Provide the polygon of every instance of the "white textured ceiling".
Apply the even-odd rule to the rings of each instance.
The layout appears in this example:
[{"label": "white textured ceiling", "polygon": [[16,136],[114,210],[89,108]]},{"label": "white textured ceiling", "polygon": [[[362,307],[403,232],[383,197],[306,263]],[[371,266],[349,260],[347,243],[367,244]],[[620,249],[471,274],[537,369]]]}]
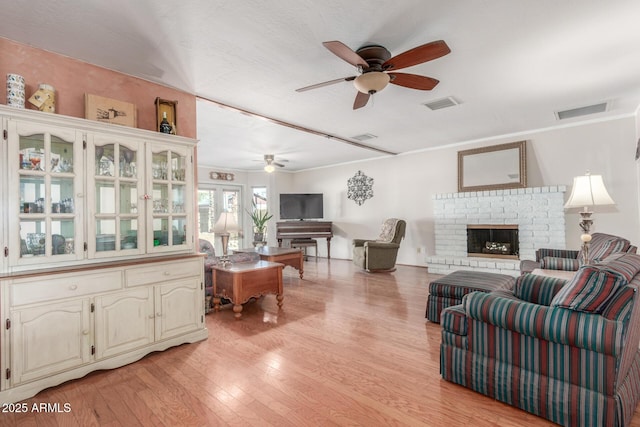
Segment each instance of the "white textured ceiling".
[{"label": "white textured ceiling", "polygon": [[[610,102],[609,112],[568,120],[562,123],[634,113],[640,102],[640,2],[636,0],[547,0],[529,1],[495,0],[456,1],[444,0],[279,0],[275,1],[243,0],[229,1],[193,0],[181,2],[162,0],[20,0],[3,7],[0,36],[170,86],[210,99],[296,125],[347,139],[367,132],[378,137],[364,143],[398,153],[560,125],[553,112],[605,101]],[[383,154],[276,124],[199,100],[197,108],[200,164],[258,170],[264,153],[287,159],[286,170],[297,170],[375,157]],[[442,58],[403,70],[440,79],[440,84],[431,91],[419,91],[392,85],[375,95],[365,109],[351,110],[356,91],[349,81],[301,93],[295,92],[296,88],[356,74],[354,68],[325,49],[321,42],[338,39],[353,49],[369,43],[384,45],[394,56],[423,43],[444,39],[453,52]],[[433,112],[421,104],[452,95],[461,105]]]}]

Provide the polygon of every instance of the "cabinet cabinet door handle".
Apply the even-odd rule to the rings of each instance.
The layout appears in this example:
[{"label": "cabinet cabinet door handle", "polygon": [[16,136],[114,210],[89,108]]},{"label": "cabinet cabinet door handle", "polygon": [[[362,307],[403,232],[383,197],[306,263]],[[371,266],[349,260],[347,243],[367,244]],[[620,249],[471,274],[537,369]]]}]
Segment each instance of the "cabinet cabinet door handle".
[{"label": "cabinet cabinet door handle", "polygon": [[75,290],[77,289],[77,285],[72,285],[70,286],[69,287],[70,290]]},{"label": "cabinet cabinet door handle", "polygon": [[149,319],[153,319],[155,316],[152,314],[151,313],[148,317]]},{"label": "cabinet cabinet door handle", "polygon": [[157,318],[158,317],[161,317],[162,316],[161,313],[157,312],[159,313],[156,313]]},{"label": "cabinet cabinet door handle", "polygon": [[82,333],[84,335],[88,335],[89,333],[89,331],[87,330],[83,330]]},{"label": "cabinet cabinet door handle", "polygon": [[166,276],[169,276],[171,273],[169,271],[165,271],[163,274]]}]

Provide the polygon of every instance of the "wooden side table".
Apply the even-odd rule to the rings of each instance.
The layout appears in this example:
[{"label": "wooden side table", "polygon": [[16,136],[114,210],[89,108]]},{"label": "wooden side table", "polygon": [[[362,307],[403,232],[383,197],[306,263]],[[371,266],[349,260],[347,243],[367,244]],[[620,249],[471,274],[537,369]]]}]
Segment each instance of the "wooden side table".
[{"label": "wooden side table", "polygon": [[219,311],[221,297],[232,300],[236,320],[242,317],[242,304],[247,302],[251,298],[271,293],[276,294],[277,304],[280,309],[283,304],[283,287],[282,272],[284,264],[260,260],[253,262],[244,262],[222,266],[213,266],[212,271],[214,311]]}]

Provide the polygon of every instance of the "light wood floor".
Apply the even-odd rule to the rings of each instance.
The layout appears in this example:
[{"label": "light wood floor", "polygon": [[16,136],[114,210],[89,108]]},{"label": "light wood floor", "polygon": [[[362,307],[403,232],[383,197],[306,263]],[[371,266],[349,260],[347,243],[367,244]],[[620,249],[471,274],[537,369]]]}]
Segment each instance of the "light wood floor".
[{"label": "light wood floor", "polygon": [[[119,369],[98,372],[44,391],[26,402],[30,407],[35,403],[70,404],[70,413],[30,413],[20,415],[0,413],[1,426],[207,426],[211,425],[266,426],[548,426],[552,423],[440,379],[439,371],[440,326],[424,319],[429,280],[438,276],[427,274],[424,268],[401,266],[392,274],[367,274],[353,267],[350,261],[311,258],[305,265],[305,279],[300,281],[296,271],[285,267],[285,296],[283,310],[278,312],[275,297],[270,295],[245,306],[243,320],[236,321],[230,308],[207,315],[208,340],[152,354],[137,362]],[[637,411],[632,426],[640,426],[640,416]]]}]

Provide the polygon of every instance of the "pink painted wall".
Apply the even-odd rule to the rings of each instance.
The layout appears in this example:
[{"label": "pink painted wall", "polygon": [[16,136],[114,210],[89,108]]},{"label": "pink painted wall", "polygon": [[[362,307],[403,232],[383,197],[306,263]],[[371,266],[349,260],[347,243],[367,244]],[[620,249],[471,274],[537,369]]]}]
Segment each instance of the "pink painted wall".
[{"label": "pink painted wall", "polygon": [[[18,43],[4,38],[0,38],[0,50],[1,54],[0,67],[0,102],[6,105],[6,74],[11,73],[22,75],[26,82],[26,95],[27,99],[38,89],[39,84],[44,83],[54,86],[56,90],[56,113],[69,116],[84,118],[84,94],[89,93],[135,104],[137,108],[137,127],[142,129],[156,130],[155,97],[178,102],[176,107],[178,120],[177,127],[178,135],[196,138],[196,99],[194,95],[90,64],[74,59]],[[27,100],[25,108],[35,109]]]}]

